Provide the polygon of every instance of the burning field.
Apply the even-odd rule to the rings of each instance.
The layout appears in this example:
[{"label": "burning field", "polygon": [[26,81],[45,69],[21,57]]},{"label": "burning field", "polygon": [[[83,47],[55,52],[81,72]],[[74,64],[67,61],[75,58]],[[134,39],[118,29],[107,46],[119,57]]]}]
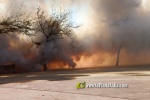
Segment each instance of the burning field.
[{"label": "burning field", "polygon": [[[54,69],[73,68],[83,68],[92,67],[109,66],[132,65],[141,65],[150,64],[150,4],[149,0],[73,0],[21,0],[0,0],[0,15],[1,13],[0,22],[0,65],[15,64],[19,68],[21,68],[25,70],[36,71],[44,70],[43,66],[46,66],[46,70]],[[79,27],[68,27],[73,30],[67,29],[68,35],[63,33],[67,31],[57,31],[64,28],[61,27],[62,24],[56,22],[49,25],[54,25],[55,29],[57,25],[57,29],[54,33],[58,36],[60,34],[64,34],[64,36],[58,39],[54,39],[57,37],[48,38],[47,34],[49,30],[53,30],[53,28],[49,27],[44,31],[42,36],[39,31],[34,31],[35,36],[31,36],[23,33],[27,31],[19,32],[22,28],[18,31],[12,31],[8,34],[2,31],[7,25],[3,26],[3,21],[11,16],[15,16],[16,14],[25,13],[29,16],[35,17],[37,8],[37,5],[41,7],[37,13],[39,20],[44,20],[44,22],[47,22],[46,17],[40,13],[40,9],[42,9],[50,19],[52,17],[51,13],[56,12],[58,13],[56,9],[65,10],[71,11],[69,19],[73,24],[79,25]],[[75,38],[70,38],[70,32],[74,34]],[[39,24],[35,29],[42,29]],[[31,30],[27,32],[31,33]],[[31,29],[33,26],[31,24]],[[44,34],[46,37],[45,39]]]}]

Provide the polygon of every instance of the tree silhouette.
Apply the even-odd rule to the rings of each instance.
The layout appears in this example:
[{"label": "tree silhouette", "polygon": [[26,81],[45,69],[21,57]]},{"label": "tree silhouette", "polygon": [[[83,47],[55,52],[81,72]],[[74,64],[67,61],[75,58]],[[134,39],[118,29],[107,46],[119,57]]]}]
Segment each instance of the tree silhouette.
[{"label": "tree silhouette", "polygon": [[75,25],[72,21],[71,23],[70,16],[70,12],[60,12],[52,11],[52,15],[48,16],[49,15],[46,15],[44,11],[43,12],[39,6],[37,9],[37,14],[36,12],[37,17],[34,24],[35,29],[33,30],[37,31],[34,33],[38,33],[44,35],[44,37],[43,41],[34,41],[33,39],[33,43],[35,43],[37,45],[41,45],[42,43],[49,42],[56,39],[61,39],[64,37],[62,36],[67,36],[71,38],[75,38],[75,35],[73,31],[74,28],[78,28],[81,26],[79,25]]},{"label": "tree silhouette", "polygon": [[[72,21],[71,23],[70,14],[72,13],[64,11],[63,12],[59,11],[58,12],[53,10],[52,9],[52,13],[49,17],[44,11],[43,12],[39,6],[36,13],[37,17],[33,26],[34,26],[35,33],[38,33],[38,35],[40,34],[44,36],[43,40],[35,40],[37,41],[33,40],[32,41],[33,43],[39,46],[43,43],[49,42],[53,41],[57,39],[63,39],[63,36],[66,36],[73,39],[74,37],[75,39],[75,33],[74,35],[73,29],[78,28],[81,26],[79,25],[75,25]],[[46,58],[43,59],[44,65],[43,63],[44,67],[44,71],[47,70]],[[42,55],[45,55],[43,52]]]},{"label": "tree silhouette", "polygon": [[117,51],[117,55],[116,66],[118,66],[119,65],[120,55],[121,50],[123,46],[123,40],[122,40],[120,45],[119,46]]},{"label": "tree silhouette", "polygon": [[[2,19],[2,21],[0,21],[0,32],[1,36],[2,34],[4,35],[15,32],[22,33],[27,35],[30,36],[35,35],[30,31],[32,31],[35,29],[31,26],[33,26],[33,21],[34,21],[31,15],[31,13],[27,14],[28,13],[21,13],[20,10],[22,8],[19,8],[19,10],[15,12],[14,10],[14,13],[16,14],[12,15],[11,15],[7,17],[6,15],[5,18]],[[12,8],[10,7],[10,9],[14,9]],[[19,6],[22,7],[22,6],[23,5]],[[15,9],[17,9],[16,7]]]},{"label": "tree silhouette", "polygon": [[[33,44],[37,45],[37,47],[43,44],[43,43],[50,42],[57,39],[63,39],[63,36],[66,36],[73,39],[74,37],[75,39],[75,33],[74,35],[73,29],[80,27],[80,25],[74,25],[76,24],[72,22],[70,18],[71,13],[66,11],[60,12],[62,11],[58,12],[54,10],[52,10],[52,14],[48,16],[39,6],[37,9],[37,10],[36,14],[30,14],[24,13],[20,14],[18,13],[15,15],[14,16],[12,15],[4,19],[0,22],[0,34],[6,35],[7,34],[16,32],[18,33],[22,33],[28,35],[26,36],[30,36],[33,43]],[[43,40],[38,40],[36,37],[39,35],[43,35],[44,36]],[[44,70],[48,70],[46,65],[48,64],[44,63]],[[43,59],[43,62],[47,61],[45,60],[47,59]],[[32,38],[36,38],[37,39],[35,40]],[[34,17],[30,16],[33,15]],[[41,54],[44,55],[44,53]]]}]

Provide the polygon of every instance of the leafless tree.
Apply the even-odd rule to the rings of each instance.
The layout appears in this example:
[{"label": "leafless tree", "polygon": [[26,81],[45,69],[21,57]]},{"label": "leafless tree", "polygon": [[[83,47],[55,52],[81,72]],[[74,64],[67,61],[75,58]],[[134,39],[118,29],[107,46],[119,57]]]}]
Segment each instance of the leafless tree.
[{"label": "leafless tree", "polygon": [[123,41],[121,41],[121,43],[118,48],[117,52],[117,56],[116,65],[117,67],[119,65],[120,55],[121,50],[123,46]]},{"label": "leafless tree", "polygon": [[36,43],[33,39],[33,43],[37,44],[35,45],[40,45],[45,42],[49,42],[56,39],[61,39],[64,37],[62,36],[67,36],[71,38],[75,38],[75,35],[73,31],[74,28],[79,28],[80,26],[81,25],[76,25],[72,22],[71,22],[70,18],[70,14],[72,13],[68,12],[65,11],[61,12],[52,11],[52,13],[49,17],[44,11],[43,12],[39,6],[37,9],[37,14],[36,12],[37,17],[35,21],[34,25],[36,32],[34,33],[38,33],[44,35],[44,37],[43,41],[36,41]]},{"label": "leafless tree", "polygon": [[23,33],[29,36],[34,34],[31,33],[32,29],[33,31],[32,24],[29,20],[24,19],[24,20],[19,19],[19,17],[17,16],[13,17],[9,17],[1,22],[0,23],[0,34],[5,34],[3,35],[8,34],[11,32],[16,32]]},{"label": "leafless tree", "polygon": [[[35,30],[35,33],[38,33],[43,35],[44,36],[43,40],[32,40],[34,44],[35,44],[39,46],[43,43],[51,42],[52,41],[58,39],[63,39],[63,36],[66,36],[73,39],[74,37],[75,39],[75,33],[74,35],[73,29],[78,28],[81,26],[79,25],[75,25],[75,23],[71,22],[70,15],[72,13],[64,11],[63,12],[59,11],[58,12],[54,10],[52,10],[52,13],[49,17],[44,11],[43,12],[39,6],[36,13],[37,17],[38,18],[34,18],[36,19],[33,26],[34,26]],[[43,63],[44,67],[44,71],[47,70],[46,58],[44,60],[43,58],[44,65]],[[43,55],[45,54],[43,53],[42,53]]]},{"label": "leafless tree", "polygon": [[[33,25],[34,24],[32,24],[34,20],[33,19],[31,15],[30,17],[31,13],[27,14],[28,13],[21,13],[21,11],[20,11],[22,7],[23,3],[20,5],[20,8],[15,8],[16,9],[20,9],[16,11],[12,11],[16,14],[12,15],[8,16],[9,17],[5,16],[0,22],[0,34],[6,35],[7,34],[15,32],[22,33],[27,35],[30,36],[34,35],[33,32],[30,32],[34,30]],[[9,10],[13,10],[12,9],[14,10],[14,7],[13,9],[12,6],[11,6]],[[7,12],[6,13],[7,15]]]},{"label": "leafless tree", "polygon": [[[17,13],[16,15],[8,17],[4,19],[0,22],[0,34],[4,34],[3,35],[15,32],[26,34],[27,36],[31,36],[32,42],[36,45],[40,46],[43,43],[52,41],[56,39],[63,39],[63,36],[67,36],[70,38],[75,38],[75,33],[74,35],[73,29],[76,28],[80,27],[80,25],[76,25],[72,22],[71,21],[70,17],[71,13],[69,12],[64,11],[62,12],[58,12],[54,10],[52,10],[52,14],[51,15],[47,15],[39,6],[37,9],[36,15],[33,14],[34,17],[31,17],[32,14],[28,14],[28,15],[25,13],[21,14]],[[44,38],[41,42],[41,40],[37,40],[32,39],[39,35],[39,34],[44,36]],[[48,70],[46,65],[48,64],[44,63],[44,70]],[[47,60],[45,59],[43,59],[43,62]]]},{"label": "leafless tree", "polygon": [[[119,47],[117,49],[117,53],[116,66],[119,66],[120,56],[121,51],[124,45],[124,36],[122,35],[121,34],[120,39],[121,39]],[[128,16],[123,19],[120,19],[115,23],[112,25],[119,25],[121,23],[125,23],[131,21],[131,20]]]}]

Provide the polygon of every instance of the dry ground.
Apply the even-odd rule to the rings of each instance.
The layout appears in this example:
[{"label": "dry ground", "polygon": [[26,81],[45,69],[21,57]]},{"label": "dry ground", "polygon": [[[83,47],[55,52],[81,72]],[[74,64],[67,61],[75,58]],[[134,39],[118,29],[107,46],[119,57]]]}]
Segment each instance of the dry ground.
[{"label": "dry ground", "polygon": [[[66,70],[53,71],[41,72],[28,73],[18,74],[12,74],[0,75],[0,100],[150,100],[150,67],[148,66],[135,66],[137,67],[116,68],[106,68],[108,69],[102,68],[88,69]],[[88,83],[124,83],[129,85],[129,87],[127,88],[89,88],[78,90],[76,88],[76,84],[79,82],[84,82],[84,81]]]}]

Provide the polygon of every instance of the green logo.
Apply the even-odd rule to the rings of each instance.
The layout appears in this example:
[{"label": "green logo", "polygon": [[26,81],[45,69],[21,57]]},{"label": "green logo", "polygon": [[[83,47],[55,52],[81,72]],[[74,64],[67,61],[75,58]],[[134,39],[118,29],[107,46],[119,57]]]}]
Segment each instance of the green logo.
[{"label": "green logo", "polygon": [[79,89],[84,89],[86,86],[86,82],[80,83],[82,82],[78,82],[76,86],[78,90]]}]

